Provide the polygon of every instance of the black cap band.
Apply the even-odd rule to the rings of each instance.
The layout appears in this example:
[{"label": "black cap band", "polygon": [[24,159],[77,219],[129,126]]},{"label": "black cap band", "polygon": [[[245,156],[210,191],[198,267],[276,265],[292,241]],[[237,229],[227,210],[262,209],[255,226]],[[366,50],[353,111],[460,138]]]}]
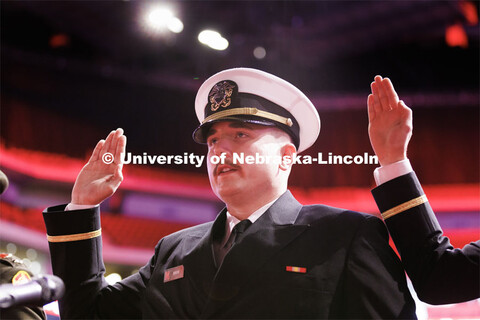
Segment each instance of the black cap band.
[{"label": "black cap band", "polygon": [[[229,99],[219,103],[213,103],[213,108],[211,102],[207,103],[205,110],[205,119],[199,127],[194,131],[193,136],[194,140],[199,143],[206,143],[206,135],[208,130],[212,124],[221,121],[237,121],[248,122],[262,125],[275,126],[289,134],[295,146],[299,148],[299,126],[297,121],[288,110],[262,97],[253,94],[236,92],[236,94],[229,95]],[[222,104],[228,104],[224,108]]]}]

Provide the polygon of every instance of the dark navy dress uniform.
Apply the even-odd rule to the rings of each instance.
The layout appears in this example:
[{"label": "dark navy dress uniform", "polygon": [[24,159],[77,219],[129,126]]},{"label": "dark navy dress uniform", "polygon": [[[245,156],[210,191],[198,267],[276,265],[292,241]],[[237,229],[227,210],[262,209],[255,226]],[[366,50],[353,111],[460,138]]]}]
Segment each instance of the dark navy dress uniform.
[{"label": "dark navy dress uniform", "polygon": [[[225,238],[226,209],[219,213],[215,221],[179,231],[160,240],[150,261],[136,274],[113,285],[107,285],[103,277],[105,270],[102,258],[100,214],[98,208],[64,212],[65,206],[48,208],[44,213],[54,273],[65,281],[66,293],[60,304],[62,318],[124,318],[165,319],[184,318],[195,319],[213,318],[220,319],[338,318],[415,319],[415,305],[407,287],[405,274],[400,261],[389,245],[387,231],[383,222],[374,216],[321,205],[301,206],[287,190],[266,211],[235,239],[235,243],[224,256],[222,264],[217,268],[214,258],[218,242]],[[238,68],[223,71],[207,79],[199,89],[196,99],[196,113],[200,124],[193,134],[194,141],[205,144],[209,129],[215,123],[221,121],[238,121],[276,127],[288,133],[299,153],[314,144],[320,130],[320,119],[315,107],[303,93],[285,80],[261,71],[247,68]]]},{"label": "dark navy dress uniform", "polygon": [[446,304],[462,302],[474,299],[480,298],[480,240],[469,244],[462,249],[454,249],[447,237],[443,236],[443,232],[414,172],[386,182],[372,191],[390,233],[400,254],[405,268],[420,299],[431,304]]},{"label": "dark navy dress uniform", "polygon": [[[60,302],[62,318],[145,318],[195,318],[240,319],[263,318],[269,319],[286,318],[369,318],[396,319],[415,318],[415,305],[407,288],[404,271],[398,258],[389,246],[387,230],[381,220],[373,216],[321,205],[301,206],[287,190],[255,223],[250,226],[227,254],[220,268],[215,267],[212,247],[214,239],[221,236],[225,229],[225,209],[220,213],[215,221],[180,231],[161,239],[150,262],[137,273],[111,286],[106,284],[103,277],[105,270],[102,258],[101,236],[97,236],[100,229],[99,208],[67,212],[63,211],[64,206],[49,208],[44,214],[50,246],[54,274],[62,278],[66,287],[66,294]],[[172,271],[181,269],[183,274],[174,280],[167,279]],[[65,234],[69,234],[73,237],[70,241]],[[80,235],[86,238],[77,241]]]}]

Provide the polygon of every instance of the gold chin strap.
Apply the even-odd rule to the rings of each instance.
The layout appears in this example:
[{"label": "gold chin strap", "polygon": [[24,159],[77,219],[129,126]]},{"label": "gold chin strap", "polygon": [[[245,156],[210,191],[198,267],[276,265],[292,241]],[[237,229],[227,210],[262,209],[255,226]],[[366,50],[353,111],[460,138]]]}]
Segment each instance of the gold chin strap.
[{"label": "gold chin strap", "polygon": [[101,229],[99,229],[94,231],[85,233],[67,235],[53,236],[51,236],[47,234],[47,240],[50,242],[66,242],[77,241],[95,238],[95,237],[99,237],[101,234]]},{"label": "gold chin strap", "polygon": [[264,118],[278,122],[286,125],[290,127],[294,124],[291,118],[287,118],[268,112],[254,108],[235,108],[226,110],[214,113],[203,120],[202,123],[203,124],[210,121],[234,115],[252,115]]},{"label": "gold chin strap", "polygon": [[401,204],[386,211],[382,213],[381,214],[384,219],[386,219],[392,217],[397,214],[410,209],[414,207],[418,206],[424,203],[428,202],[427,196],[423,195],[418,197]]}]

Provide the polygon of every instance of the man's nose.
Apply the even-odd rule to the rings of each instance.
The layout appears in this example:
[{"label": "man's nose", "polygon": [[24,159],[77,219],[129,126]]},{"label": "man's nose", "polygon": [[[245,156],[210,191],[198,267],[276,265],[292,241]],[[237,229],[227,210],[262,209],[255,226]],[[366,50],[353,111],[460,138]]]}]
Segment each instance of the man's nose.
[{"label": "man's nose", "polygon": [[213,151],[214,155],[220,156],[221,154],[226,153],[227,155],[231,155],[232,150],[232,146],[230,141],[226,138],[220,138],[215,144],[213,148],[214,148]]}]

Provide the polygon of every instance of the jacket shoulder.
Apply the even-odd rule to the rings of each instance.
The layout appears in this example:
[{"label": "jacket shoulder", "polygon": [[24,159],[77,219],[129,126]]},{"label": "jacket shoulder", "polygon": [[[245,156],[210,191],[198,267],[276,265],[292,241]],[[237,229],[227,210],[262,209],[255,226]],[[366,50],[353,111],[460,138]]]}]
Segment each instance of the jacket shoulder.
[{"label": "jacket shoulder", "polygon": [[177,231],[164,237],[157,243],[157,247],[162,243],[162,246],[174,246],[181,242],[183,239],[190,238],[201,238],[211,229],[213,222],[208,222],[201,224],[197,225]]},{"label": "jacket shoulder", "polygon": [[333,207],[326,205],[317,204],[313,205],[309,205],[303,206],[298,218],[302,220],[302,222],[313,223],[317,221],[332,220],[337,220],[342,223],[348,223],[346,222],[355,223],[361,223],[365,220],[374,219],[381,220],[377,217],[371,214],[364,213],[350,210],[342,208]]},{"label": "jacket shoulder", "polygon": [[374,233],[379,232],[383,235],[386,234],[386,228],[383,221],[374,215],[350,210],[346,209],[317,204],[315,205],[308,205],[303,207],[298,216],[296,223],[301,224],[307,224],[315,230],[325,232],[343,234],[345,238],[354,237],[361,230],[369,230]]}]

